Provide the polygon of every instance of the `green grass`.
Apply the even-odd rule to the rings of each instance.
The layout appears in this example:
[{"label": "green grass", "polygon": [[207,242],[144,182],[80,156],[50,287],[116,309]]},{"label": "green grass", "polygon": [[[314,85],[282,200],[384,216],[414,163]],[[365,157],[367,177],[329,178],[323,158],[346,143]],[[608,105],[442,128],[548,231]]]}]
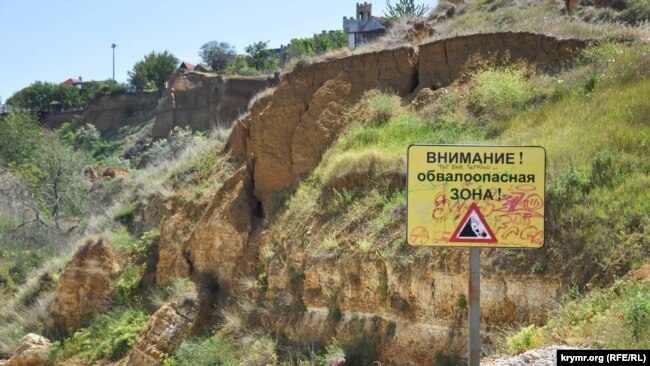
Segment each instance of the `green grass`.
[{"label": "green grass", "polygon": [[384,125],[371,127],[356,124],[351,127],[325,155],[325,159],[342,152],[357,152],[369,149],[375,149],[387,153],[397,153],[405,155],[405,146],[415,143],[458,143],[475,141],[481,137],[481,133],[479,129],[471,124],[459,114],[452,120],[441,120],[441,118],[426,118],[411,112],[407,112],[394,117]]},{"label": "green grass", "polygon": [[175,358],[178,366],[210,366],[214,365],[233,366],[239,365],[240,354],[231,341],[223,337],[211,337],[204,339],[191,339],[183,341],[176,353]]},{"label": "green grass", "polygon": [[130,204],[123,206],[119,207],[113,212],[113,216],[117,219],[123,219],[132,216],[135,210],[135,205],[131,204]]},{"label": "green grass", "polygon": [[53,359],[60,362],[71,359],[88,361],[91,365],[100,360],[107,360],[116,361],[123,357],[133,345],[136,337],[143,328],[149,317],[145,311],[137,309],[117,309],[98,316],[92,320],[88,327],[76,331],[72,336],[54,344],[52,350]]},{"label": "green grass", "polygon": [[645,158],[650,147],[650,129],[646,123],[649,110],[646,96],[650,94],[650,79],[633,84],[613,85],[609,88],[597,90],[589,95],[574,94],[556,103],[545,105],[537,110],[519,116],[511,123],[513,127],[504,133],[502,142],[516,144],[530,144],[544,146],[547,150],[550,172],[567,172],[572,168],[587,171],[591,170],[591,164],[594,156],[604,150],[615,151],[619,155],[619,162],[625,164],[634,161],[636,171],[647,173],[650,166],[650,160]]},{"label": "green grass", "polygon": [[114,246],[118,252],[125,253],[130,256],[136,261],[142,261],[146,255],[148,247],[158,240],[160,236],[160,232],[159,229],[153,229],[145,233],[138,239],[134,238],[125,226],[120,225],[109,234],[110,241]]},{"label": "green grass", "polygon": [[143,270],[143,266],[128,265],[130,266],[125,267],[115,284],[115,299],[117,304],[126,306],[138,303],[140,299],[135,295],[137,294],[142,277]]},{"label": "green grass", "polygon": [[533,95],[532,87],[526,77],[526,70],[512,66],[507,67],[486,69],[473,74],[472,78],[475,84],[470,96],[470,105],[476,113],[498,120],[511,118],[527,106]]},{"label": "green grass", "polygon": [[573,346],[582,346],[601,349],[647,349],[650,345],[650,284],[637,282],[617,282],[607,289],[593,291],[582,297],[567,300],[559,314],[548,322],[546,326],[540,328],[533,325],[523,328],[516,333],[504,339],[499,342],[501,352],[510,353],[520,353],[533,348],[549,344],[556,344],[561,343]]}]

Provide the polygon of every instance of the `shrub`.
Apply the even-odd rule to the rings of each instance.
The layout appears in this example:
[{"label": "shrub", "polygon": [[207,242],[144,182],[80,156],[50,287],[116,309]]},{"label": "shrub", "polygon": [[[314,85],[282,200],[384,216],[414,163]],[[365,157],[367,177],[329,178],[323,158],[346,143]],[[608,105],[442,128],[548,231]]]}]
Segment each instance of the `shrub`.
[{"label": "shrub", "polygon": [[118,208],[113,212],[113,216],[117,219],[119,220],[126,219],[132,216],[134,211],[135,211],[135,205],[133,204],[128,204]]},{"label": "shrub", "polygon": [[530,349],[538,347],[544,344],[545,340],[541,329],[534,325],[530,325],[530,326],[523,328],[518,332],[506,340],[505,346],[508,353],[517,354],[524,352]]},{"label": "shrub", "polygon": [[135,297],[139,287],[142,275],[142,267],[130,265],[125,268],[115,285],[115,298],[117,303],[121,305],[127,305],[132,304],[136,300]]},{"label": "shrub", "polygon": [[493,119],[505,119],[513,117],[518,112],[526,107],[533,96],[532,88],[526,77],[526,70],[513,66],[501,67],[503,68],[490,69],[479,71],[473,74],[472,78],[475,84],[470,96],[470,105],[475,113],[484,114]]},{"label": "shrub", "polygon": [[53,344],[52,352],[54,360],[61,362],[73,358],[90,361],[91,364],[99,360],[117,360],[123,357],[132,346],[136,337],[141,331],[148,319],[148,314],[142,310],[136,309],[118,309],[98,316],[92,320],[88,327],[78,330],[70,337]]},{"label": "shrub", "polygon": [[189,127],[183,128],[177,126],[170,132],[170,136],[156,141],[143,153],[142,158],[141,165],[145,166],[150,165],[157,165],[163,162],[172,160],[178,156],[187,148],[192,144],[194,139],[192,135],[192,131]]},{"label": "shrub", "polygon": [[647,334],[650,327],[650,299],[647,292],[645,293],[640,291],[628,299],[623,310],[623,319],[626,323],[634,338],[640,338]]},{"label": "shrub", "polygon": [[260,337],[257,335],[253,335],[252,344],[244,344],[245,352],[242,352],[241,364],[244,365],[267,366],[276,365],[278,360],[276,352],[276,343],[268,337]]},{"label": "shrub", "polygon": [[391,118],[399,113],[401,108],[400,103],[400,99],[396,94],[385,92],[379,92],[368,97],[365,101],[369,111],[368,120],[371,124],[380,125],[388,122]]},{"label": "shrub", "polygon": [[327,366],[335,364],[340,364],[340,362],[335,362],[342,359],[345,360],[345,352],[336,340],[332,344],[326,347],[325,353],[317,357],[317,365],[322,366]]}]

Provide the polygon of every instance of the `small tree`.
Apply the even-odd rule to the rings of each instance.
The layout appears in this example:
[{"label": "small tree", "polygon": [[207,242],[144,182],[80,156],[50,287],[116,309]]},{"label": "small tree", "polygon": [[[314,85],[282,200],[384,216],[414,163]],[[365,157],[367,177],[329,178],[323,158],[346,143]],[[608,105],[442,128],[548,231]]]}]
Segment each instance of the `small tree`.
[{"label": "small tree", "polygon": [[335,31],[323,34],[316,34],[314,37],[314,46],[317,52],[321,52],[325,53],[330,51],[344,47],[348,46],[348,37],[346,33],[340,30]]},{"label": "small tree", "polygon": [[272,51],[267,49],[269,41],[264,42],[260,41],[245,47],[245,51],[248,55],[246,59],[249,66],[261,72],[272,72],[278,69],[278,59],[277,54]]},{"label": "small tree", "polygon": [[160,53],[153,51],[144,57],[145,58],[134,65],[133,70],[128,72],[130,83],[140,90],[146,90],[155,88],[160,91],[164,89],[166,83],[171,77],[174,72],[178,67],[179,61],[174,55],[167,51]]},{"label": "small tree", "polygon": [[236,56],[235,47],[226,42],[211,41],[206,43],[200,48],[199,55],[205,64],[211,67],[215,71],[219,73],[223,71],[228,66],[235,61]]},{"label": "small tree", "polygon": [[422,4],[418,5],[415,5],[414,0],[399,0],[395,5],[391,5],[390,0],[386,0],[386,9],[383,14],[390,19],[395,19],[400,18],[406,16],[414,16],[419,17],[423,16],[427,9],[426,5]]}]

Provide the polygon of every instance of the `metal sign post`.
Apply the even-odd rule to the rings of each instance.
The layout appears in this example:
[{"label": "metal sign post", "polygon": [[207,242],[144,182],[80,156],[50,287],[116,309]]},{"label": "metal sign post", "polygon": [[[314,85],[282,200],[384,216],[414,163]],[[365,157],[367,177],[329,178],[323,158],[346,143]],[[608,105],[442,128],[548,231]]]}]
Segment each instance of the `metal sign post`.
[{"label": "metal sign post", "polygon": [[469,325],[468,348],[468,366],[479,366],[480,362],[480,277],[480,248],[474,247],[470,249],[470,270],[468,294],[469,310]]}]

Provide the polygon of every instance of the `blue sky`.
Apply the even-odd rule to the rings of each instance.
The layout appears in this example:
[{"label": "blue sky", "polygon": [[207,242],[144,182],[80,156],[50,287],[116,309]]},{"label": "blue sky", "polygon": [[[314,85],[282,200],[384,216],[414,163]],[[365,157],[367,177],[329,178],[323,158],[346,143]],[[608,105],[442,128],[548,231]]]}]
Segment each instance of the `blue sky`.
[{"label": "blue sky", "polygon": [[[243,1],[201,0],[188,1],[172,0],[58,0],[0,0],[0,97],[4,101],[17,91],[35,81],[62,82],[68,78],[81,76],[86,80],[104,80],[112,77],[112,42],[118,45],[115,51],[115,72],[117,81],[126,83],[129,69],[148,52],[168,50],[181,60],[199,62],[198,51],[202,44],[210,40],[226,41],[236,46],[238,52],[242,53],[245,46],[257,41],[270,41],[270,47],[278,47],[296,37],[307,37],[325,30],[342,29],[342,16],[354,16],[356,4],[355,0],[337,0],[317,1],[295,0],[264,1],[252,0]],[[386,1],[373,1],[373,15],[382,15]]]}]

